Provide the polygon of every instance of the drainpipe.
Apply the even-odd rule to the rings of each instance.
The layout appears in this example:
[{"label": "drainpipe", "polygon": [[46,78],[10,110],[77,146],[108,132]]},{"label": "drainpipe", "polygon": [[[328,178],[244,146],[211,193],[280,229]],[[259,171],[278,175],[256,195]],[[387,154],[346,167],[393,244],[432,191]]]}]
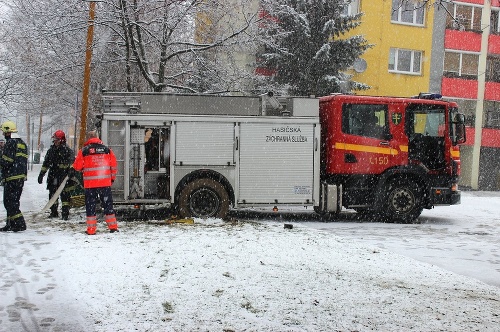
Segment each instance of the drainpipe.
[{"label": "drainpipe", "polygon": [[482,133],[484,110],[485,82],[486,84],[486,69],[488,50],[488,41],[490,33],[491,5],[491,0],[485,0],[482,10],[481,25],[482,34],[481,43],[481,49],[479,57],[478,70],[478,86],[477,101],[475,115],[475,137],[472,155],[471,184],[472,189],[478,190],[479,186],[479,173],[480,155],[482,139]]}]

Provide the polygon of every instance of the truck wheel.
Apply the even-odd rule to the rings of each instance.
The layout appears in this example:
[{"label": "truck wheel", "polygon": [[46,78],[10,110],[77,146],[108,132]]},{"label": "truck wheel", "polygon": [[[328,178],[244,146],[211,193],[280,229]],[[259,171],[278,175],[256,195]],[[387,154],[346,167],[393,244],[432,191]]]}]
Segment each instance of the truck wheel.
[{"label": "truck wheel", "polygon": [[223,186],[217,181],[207,178],[200,179],[197,179],[187,184],[182,190],[180,194],[178,204],[179,210],[179,214],[182,218],[191,217],[206,218],[210,217],[217,218],[225,218],[229,210],[229,197],[227,192]]},{"label": "truck wheel", "polygon": [[389,183],[387,187],[386,194],[384,214],[383,216],[385,220],[401,223],[412,223],[420,215],[423,210],[423,198],[422,189],[414,182],[403,179],[397,179]]}]

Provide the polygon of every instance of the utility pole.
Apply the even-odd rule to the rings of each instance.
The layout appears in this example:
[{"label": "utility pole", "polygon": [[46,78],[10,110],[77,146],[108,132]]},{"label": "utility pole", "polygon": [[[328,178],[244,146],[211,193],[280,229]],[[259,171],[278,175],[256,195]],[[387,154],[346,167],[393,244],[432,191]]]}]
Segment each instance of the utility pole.
[{"label": "utility pole", "polygon": [[475,190],[479,189],[480,160],[483,125],[485,96],[486,82],[486,73],[490,33],[491,7],[491,1],[488,0],[484,2],[484,8],[482,8],[481,27],[482,32],[481,37],[481,51],[479,56],[478,69],[478,83],[477,98],[475,114],[475,127],[474,143],[472,153],[471,182],[471,187]]},{"label": "utility pole", "polygon": [[78,93],[76,94],[75,111],[75,118],[74,129],[73,148],[76,154],[78,148],[77,143],[77,129],[78,117],[77,113],[78,105]]},{"label": "utility pole", "polygon": [[94,25],[95,11],[96,1],[89,1],[89,11],[88,26],[86,44],[86,56],[84,72],[84,77],[82,95],[81,120],[79,143],[78,148],[82,148],[85,142],[87,121],[88,104],[90,84],[90,71],[92,55],[93,34],[94,30]]},{"label": "utility pole", "polygon": [[30,128],[31,120],[30,114],[26,113],[26,124],[27,138],[26,140],[27,144],[32,144],[30,143],[31,139],[31,132]]},{"label": "utility pole", "polygon": [[39,125],[38,132],[37,149],[39,149],[41,141],[42,128],[43,120],[43,111],[40,111]]}]

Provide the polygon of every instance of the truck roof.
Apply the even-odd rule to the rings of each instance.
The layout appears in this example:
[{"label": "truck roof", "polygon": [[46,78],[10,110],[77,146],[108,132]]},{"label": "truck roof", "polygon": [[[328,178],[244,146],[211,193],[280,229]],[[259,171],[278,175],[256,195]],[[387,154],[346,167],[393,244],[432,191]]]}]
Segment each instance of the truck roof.
[{"label": "truck roof", "polygon": [[270,94],[255,96],[234,96],[198,94],[147,93],[131,92],[107,92],[102,95],[104,113],[151,114],[169,114],[247,116],[269,116],[292,117],[302,116],[311,117],[317,117],[319,110],[319,99],[304,97],[274,97]]},{"label": "truck roof", "polygon": [[414,97],[402,97],[380,96],[354,95],[346,94],[331,94],[333,95],[325,96],[320,98],[320,102],[326,102],[334,100],[342,99],[342,101],[361,102],[385,103],[404,103],[408,104],[412,103],[435,104],[458,106],[455,102],[448,101],[441,99],[433,99],[432,96],[427,98],[427,94],[420,94],[421,97],[416,96]]}]

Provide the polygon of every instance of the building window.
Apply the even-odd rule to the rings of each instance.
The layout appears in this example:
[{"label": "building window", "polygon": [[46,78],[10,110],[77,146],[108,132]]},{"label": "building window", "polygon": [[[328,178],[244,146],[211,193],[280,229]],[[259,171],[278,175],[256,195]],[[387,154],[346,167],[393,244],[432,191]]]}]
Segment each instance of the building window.
[{"label": "building window", "polygon": [[500,83],[500,58],[498,57],[488,57],[487,61],[486,74],[486,81],[491,82],[495,82]]},{"label": "building window", "polygon": [[465,53],[446,51],[444,59],[444,76],[449,77],[460,77],[466,79],[477,79],[478,71],[478,67],[479,55],[472,53]]},{"label": "building window", "polygon": [[491,14],[490,27],[490,34],[500,34],[500,11],[496,10],[492,10]]},{"label": "building window", "polygon": [[392,0],[392,6],[391,21],[393,22],[409,24],[420,25],[424,25],[425,7],[425,2],[421,2],[401,0]]},{"label": "building window", "polygon": [[344,4],[342,13],[340,14],[343,16],[350,16],[355,15],[359,13],[359,0],[353,0],[348,3],[349,4]]},{"label": "building window", "polygon": [[488,128],[500,128],[500,114],[498,111],[494,112],[495,111],[491,111],[486,113],[486,120],[485,127]]},{"label": "building window", "polygon": [[421,68],[422,52],[420,51],[409,50],[405,49],[391,48],[390,51],[389,64],[388,68],[390,72],[394,72],[410,74],[421,74]]},{"label": "building window", "polygon": [[500,129],[500,102],[496,101],[486,101],[485,99],[484,103],[485,123],[484,127],[489,128],[491,128]]},{"label": "building window", "polygon": [[[447,101],[454,102],[458,104],[458,107],[459,111],[465,115],[465,122],[466,126],[473,127],[475,126],[475,115],[477,103],[478,102],[474,99],[462,99],[446,98]],[[485,105],[489,102],[485,100]],[[487,108],[487,106],[485,106],[485,111]]]},{"label": "building window", "polygon": [[482,8],[469,5],[461,4],[453,3],[455,4],[450,4],[449,15],[447,15],[447,20],[446,27],[450,29],[481,32],[481,24]]}]

